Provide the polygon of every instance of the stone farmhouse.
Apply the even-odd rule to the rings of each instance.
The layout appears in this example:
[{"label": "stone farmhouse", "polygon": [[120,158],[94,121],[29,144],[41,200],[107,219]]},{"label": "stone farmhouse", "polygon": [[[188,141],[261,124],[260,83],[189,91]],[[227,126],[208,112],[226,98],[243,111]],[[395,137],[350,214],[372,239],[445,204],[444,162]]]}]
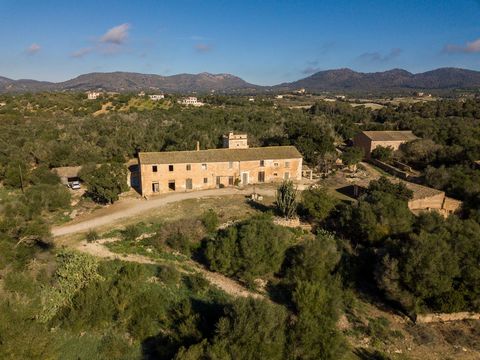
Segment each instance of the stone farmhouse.
[{"label": "stone farmhouse", "polygon": [[[462,202],[453,198],[447,197],[444,191],[439,190],[425,186],[401,180],[393,179],[393,182],[402,182],[413,194],[412,198],[408,202],[408,207],[413,214],[418,215],[422,212],[427,211],[433,211],[437,212],[443,216],[446,217],[456,212],[461,208]],[[353,195],[357,198],[366,191],[369,183],[360,183],[353,185]]]},{"label": "stone farmhouse", "polygon": [[363,149],[366,158],[370,158],[370,154],[375,148],[379,146],[386,147],[392,147],[394,151],[399,149],[400,145],[417,139],[419,138],[413,134],[412,131],[363,131],[355,136],[353,140],[354,147],[355,146]]},{"label": "stone farmhouse", "polygon": [[277,182],[287,179],[297,181],[301,180],[302,173],[302,156],[294,146],[279,146],[248,148],[247,135],[230,133],[224,137],[224,148],[219,149],[199,150],[198,142],[196,151],[148,152],[140,152],[138,156],[141,191],[142,196],[148,196],[176,191],[190,191],[242,185]]}]

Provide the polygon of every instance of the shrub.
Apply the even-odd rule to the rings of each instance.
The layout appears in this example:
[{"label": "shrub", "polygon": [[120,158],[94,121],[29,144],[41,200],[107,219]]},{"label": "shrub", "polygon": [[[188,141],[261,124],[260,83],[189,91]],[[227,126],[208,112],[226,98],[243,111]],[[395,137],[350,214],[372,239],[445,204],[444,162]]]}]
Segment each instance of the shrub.
[{"label": "shrub", "polygon": [[219,220],[217,215],[213,209],[209,209],[209,210],[203,213],[201,217],[201,221],[207,232],[211,234],[215,232],[219,224]]},{"label": "shrub", "polygon": [[185,283],[188,288],[194,293],[201,293],[207,290],[209,286],[209,281],[200,273],[195,273],[195,274],[185,277]]},{"label": "shrub", "polygon": [[135,241],[142,233],[141,229],[139,225],[140,224],[134,224],[132,225],[127,225],[124,230],[121,231],[122,238],[127,241]]},{"label": "shrub", "polygon": [[301,209],[303,214],[312,220],[316,222],[321,222],[327,218],[330,213],[335,207],[339,200],[332,196],[331,196],[325,188],[309,188],[302,193]]},{"label": "shrub", "polygon": [[86,241],[89,242],[93,242],[99,239],[100,237],[98,233],[95,230],[91,229],[90,229],[86,235]]},{"label": "shrub", "polygon": [[157,270],[157,275],[158,279],[167,285],[173,285],[178,284],[181,278],[181,275],[177,269],[176,269],[172,266],[166,265],[162,265],[164,266],[159,266]]},{"label": "shrub", "polygon": [[173,249],[174,249],[188,256],[190,256],[191,252],[191,245],[189,240],[187,236],[184,234],[180,232],[175,232],[177,233],[170,234],[166,240],[166,244]]},{"label": "shrub", "polygon": [[393,148],[389,146],[388,147],[378,146],[371,152],[372,159],[373,158],[383,162],[387,162],[391,160],[393,155]]},{"label": "shrub", "polygon": [[292,233],[287,229],[273,224],[271,217],[267,215],[262,215],[253,217],[246,221],[239,223],[219,232],[215,238],[207,242],[205,255],[211,269],[217,271],[230,275],[234,275],[246,280],[272,272],[278,271],[283,261],[285,252],[292,238]]}]

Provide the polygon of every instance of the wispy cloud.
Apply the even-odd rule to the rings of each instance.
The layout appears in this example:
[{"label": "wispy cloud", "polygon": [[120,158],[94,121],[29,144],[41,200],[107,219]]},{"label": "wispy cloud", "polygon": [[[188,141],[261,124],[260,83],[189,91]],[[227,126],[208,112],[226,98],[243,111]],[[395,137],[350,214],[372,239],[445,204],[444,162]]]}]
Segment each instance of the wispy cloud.
[{"label": "wispy cloud", "polygon": [[321,68],[317,65],[319,65],[319,61],[317,60],[310,60],[312,61],[307,61],[307,65],[301,72],[302,74],[309,75],[317,72],[321,70]]},{"label": "wispy cloud", "polygon": [[41,50],[41,46],[36,43],[32,43],[26,50],[26,53],[32,55],[33,55],[37,53]]},{"label": "wispy cloud", "polygon": [[448,44],[444,46],[443,51],[445,53],[480,53],[480,38],[477,39],[471,42],[467,42],[466,45],[462,45]]},{"label": "wispy cloud", "polygon": [[124,44],[127,39],[129,34],[128,32],[131,26],[127,23],[125,23],[114,27],[110,29],[100,38],[100,42],[105,43],[107,43],[119,45]]},{"label": "wispy cloud", "polygon": [[365,62],[376,62],[385,63],[390,61],[400,56],[402,52],[402,49],[398,48],[394,48],[389,52],[385,54],[383,54],[379,52],[368,52],[364,53],[357,57],[358,60]]},{"label": "wispy cloud", "polygon": [[71,53],[70,57],[79,59],[93,53],[98,53],[106,55],[113,55],[119,53],[123,51],[128,38],[131,25],[127,23],[124,23],[109,29],[102,35],[91,40],[93,42],[92,46],[82,48]]},{"label": "wispy cloud", "polygon": [[76,58],[81,58],[93,52],[94,50],[94,48],[92,47],[86,47],[88,48],[83,48],[73,52],[73,53],[70,54],[71,57]]},{"label": "wispy cloud", "polygon": [[212,51],[213,49],[211,45],[203,43],[199,43],[194,46],[194,48],[197,52],[204,53]]}]

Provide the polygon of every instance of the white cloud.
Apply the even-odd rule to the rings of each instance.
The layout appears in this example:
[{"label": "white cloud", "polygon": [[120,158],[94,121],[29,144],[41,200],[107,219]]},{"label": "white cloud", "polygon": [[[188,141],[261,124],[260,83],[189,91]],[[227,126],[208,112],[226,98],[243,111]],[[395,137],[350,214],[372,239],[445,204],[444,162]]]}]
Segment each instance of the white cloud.
[{"label": "white cloud", "polygon": [[130,28],[130,24],[126,23],[119,25],[112,28],[107,31],[99,40],[103,43],[109,43],[113,44],[120,45],[124,43],[128,37],[128,32]]},{"label": "white cloud", "polygon": [[378,52],[368,52],[361,54],[358,58],[359,60],[367,62],[384,62],[382,63],[388,62],[396,58],[401,55],[402,51],[403,50],[399,48],[395,48],[390,51],[390,52],[386,54],[382,54]]},{"label": "white cloud", "polygon": [[111,28],[107,31],[101,36],[94,39],[92,46],[86,47],[73,52],[69,55],[73,58],[82,58],[87,55],[93,53],[98,53],[106,55],[113,55],[119,53],[121,53],[124,49],[126,41],[129,35],[130,24],[126,23]]},{"label": "white cloud", "polygon": [[89,54],[94,51],[94,49],[93,47],[89,47],[87,48],[83,48],[73,52],[72,54],[71,52],[71,57],[77,58],[81,58]]},{"label": "white cloud", "polygon": [[467,42],[466,45],[462,46],[459,45],[449,44],[444,47],[443,51],[447,53],[480,53],[480,38],[477,39],[471,42]]},{"label": "white cloud", "polygon": [[35,43],[32,43],[26,50],[27,53],[32,55],[37,53],[41,50],[41,46]]},{"label": "white cloud", "polygon": [[212,46],[207,44],[201,43],[194,46],[195,50],[198,52],[204,53],[212,51]]}]

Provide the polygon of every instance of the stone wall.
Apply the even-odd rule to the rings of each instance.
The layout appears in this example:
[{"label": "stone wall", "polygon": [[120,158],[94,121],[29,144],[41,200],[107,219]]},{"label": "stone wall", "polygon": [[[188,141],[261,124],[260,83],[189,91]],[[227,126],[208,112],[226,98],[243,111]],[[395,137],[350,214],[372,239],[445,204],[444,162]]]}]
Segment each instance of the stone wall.
[{"label": "stone wall", "polygon": [[458,312],[456,313],[439,313],[421,314],[417,315],[415,322],[418,323],[426,323],[447,322],[451,321],[474,320],[480,320],[480,313],[462,312]]}]

